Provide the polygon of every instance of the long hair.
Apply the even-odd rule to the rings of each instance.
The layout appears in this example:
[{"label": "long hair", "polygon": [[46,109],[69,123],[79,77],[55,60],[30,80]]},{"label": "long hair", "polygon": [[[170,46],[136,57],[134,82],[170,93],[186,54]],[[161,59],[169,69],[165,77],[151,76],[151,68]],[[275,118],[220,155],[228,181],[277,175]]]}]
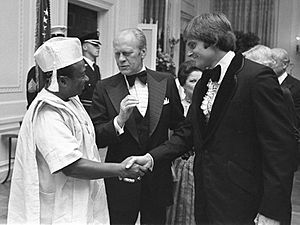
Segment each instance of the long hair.
[{"label": "long hair", "polygon": [[184,34],[184,39],[192,39],[196,40],[203,41],[205,45],[205,47],[214,46],[218,48],[223,51],[230,51],[230,50],[234,51],[236,47],[236,38],[234,33],[230,22],[227,18],[223,13],[206,13],[195,17],[190,21],[185,29]]}]

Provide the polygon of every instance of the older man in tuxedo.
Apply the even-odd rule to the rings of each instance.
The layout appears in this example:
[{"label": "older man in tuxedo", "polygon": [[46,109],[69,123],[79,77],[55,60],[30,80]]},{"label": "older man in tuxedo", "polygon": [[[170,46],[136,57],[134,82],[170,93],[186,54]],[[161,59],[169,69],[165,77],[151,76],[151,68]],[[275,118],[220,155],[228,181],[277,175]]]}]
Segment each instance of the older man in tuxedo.
[{"label": "older man in tuxedo", "polygon": [[[270,51],[272,51],[272,56],[275,61],[275,65],[272,67],[278,77],[278,80],[282,88],[283,88],[289,91],[292,97],[292,100],[294,104],[296,122],[297,134],[297,138],[299,143],[300,141],[299,133],[300,129],[300,80],[294,77],[287,73],[287,69],[290,64],[290,59],[288,54],[286,50],[281,48],[274,48]],[[300,163],[300,142],[298,145],[298,150],[297,159],[299,165]]]},{"label": "older man in tuxedo", "polygon": [[196,154],[194,164],[195,190],[195,218],[197,224],[237,224],[265,224],[289,224],[291,217],[291,196],[294,168],[294,161],[296,145],[291,120],[287,115],[282,91],[278,83],[277,78],[272,69],[244,58],[241,54],[234,52],[235,38],[229,21],[222,13],[206,13],[191,20],[185,31],[189,58],[193,59],[201,69],[214,68],[203,72],[202,78],[195,87],[191,105],[185,123],[174,133],[169,141],[151,151],[144,156],[135,156],[127,166],[129,167],[135,162],[154,169],[162,165],[186,151],[194,144]]},{"label": "older man in tuxedo", "polygon": [[[93,97],[90,114],[95,127],[98,147],[108,146],[106,162],[120,162],[130,155],[142,155],[161,144],[168,139],[168,129],[174,129],[180,121],[184,119],[182,106],[173,76],[148,69],[144,66],[143,61],[146,55],[146,39],[144,33],[138,29],[125,29],[118,34],[113,42],[115,58],[120,73],[103,80],[97,84]],[[152,173],[144,176],[141,180],[129,182],[119,179],[105,179],[111,224],[135,224],[140,210],[142,224],[165,224],[166,207],[172,203],[172,180],[170,162],[154,168]]]},{"label": "older man in tuxedo", "polygon": [[270,51],[272,51],[272,56],[275,61],[275,66],[272,67],[274,71],[278,77],[278,80],[281,86],[289,89],[292,95],[292,96],[296,110],[297,123],[297,127],[299,130],[300,126],[300,80],[294,77],[287,73],[287,69],[290,63],[290,59],[288,54],[287,51],[281,48],[274,48]]}]

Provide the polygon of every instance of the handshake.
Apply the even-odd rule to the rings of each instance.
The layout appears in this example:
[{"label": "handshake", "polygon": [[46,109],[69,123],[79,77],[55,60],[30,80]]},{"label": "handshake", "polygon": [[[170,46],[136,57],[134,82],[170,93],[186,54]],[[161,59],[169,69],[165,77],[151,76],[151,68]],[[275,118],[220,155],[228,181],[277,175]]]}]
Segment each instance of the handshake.
[{"label": "handshake", "polygon": [[141,180],[141,177],[145,175],[147,172],[152,171],[153,165],[153,160],[149,153],[148,153],[143,156],[131,156],[125,159],[121,164],[122,169],[121,176],[119,176],[119,179],[124,181],[126,182],[133,183]]}]

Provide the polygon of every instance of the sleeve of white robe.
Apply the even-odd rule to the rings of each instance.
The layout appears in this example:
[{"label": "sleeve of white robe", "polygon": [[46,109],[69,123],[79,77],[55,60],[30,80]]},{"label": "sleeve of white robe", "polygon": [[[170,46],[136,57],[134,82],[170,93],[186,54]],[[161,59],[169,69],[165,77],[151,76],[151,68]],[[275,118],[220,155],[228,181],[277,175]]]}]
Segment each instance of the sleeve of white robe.
[{"label": "sleeve of white robe", "polygon": [[82,157],[82,153],[79,149],[79,144],[74,135],[74,131],[71,130],[70,121],[65,121],[63,114],[59,111],[50,106],[44,106],[37,116],[36,121],[34,128],[35,138],[36,144],[40,153],[42,154],[48,165],[52,174],[71,164]]}]

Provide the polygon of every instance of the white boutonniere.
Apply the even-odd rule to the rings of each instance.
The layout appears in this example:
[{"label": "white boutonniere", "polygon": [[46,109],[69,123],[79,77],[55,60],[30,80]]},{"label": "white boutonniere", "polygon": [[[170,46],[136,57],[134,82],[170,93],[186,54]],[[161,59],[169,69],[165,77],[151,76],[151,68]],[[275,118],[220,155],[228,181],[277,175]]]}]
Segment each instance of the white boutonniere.
[{"label": "white boutonniere", "polygon": [[163,103],[163,105],[169,104],[169,100],[166,96]]},{"label": "white boutonniere", "polygon": [[202,103],[200,107],[202,109],[205,116],[207,120],[209,119],[212,107],[217,91],[219,87],[219,84],[216,82],[212,82],[210,79],[207,85],[208,89],[208,90],[206,94],[203,99]]}]

